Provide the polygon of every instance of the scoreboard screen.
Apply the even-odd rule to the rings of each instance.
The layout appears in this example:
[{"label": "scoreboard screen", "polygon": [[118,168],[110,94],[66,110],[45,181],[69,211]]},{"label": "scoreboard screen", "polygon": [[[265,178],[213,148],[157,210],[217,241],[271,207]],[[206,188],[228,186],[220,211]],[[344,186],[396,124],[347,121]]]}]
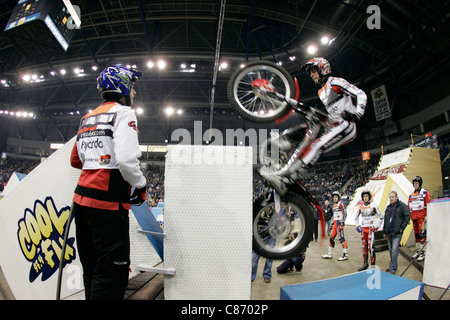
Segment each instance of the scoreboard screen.
[{"label": "scoreboard screen", "polygon": [[42,54],[42,55],[55,53],[56,49],[54,43],[58,43],[60,48],[66,51],[77,28],[71,22],[71,16],[62,0],[19,0],[13,11],[5,29],[5,33],[17,49],[26,55],[35,54]]}]

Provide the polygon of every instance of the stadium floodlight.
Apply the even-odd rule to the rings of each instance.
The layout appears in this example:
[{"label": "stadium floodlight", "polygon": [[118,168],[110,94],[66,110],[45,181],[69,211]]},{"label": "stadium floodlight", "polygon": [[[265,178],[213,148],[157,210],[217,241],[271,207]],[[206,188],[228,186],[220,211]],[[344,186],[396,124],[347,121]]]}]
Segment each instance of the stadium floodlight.
[{"label": "stadium floodlight", "polygon": [[157,63],[157,65],[158,69],[162,70],[165,69],[167,64],[166,61],[162,60],[159,60]]},{"label": "stadium floodlight", "polygon": [[307,49],[308,54],[315,54],[317,52],[318,48],[314,45],[310,45]]}]

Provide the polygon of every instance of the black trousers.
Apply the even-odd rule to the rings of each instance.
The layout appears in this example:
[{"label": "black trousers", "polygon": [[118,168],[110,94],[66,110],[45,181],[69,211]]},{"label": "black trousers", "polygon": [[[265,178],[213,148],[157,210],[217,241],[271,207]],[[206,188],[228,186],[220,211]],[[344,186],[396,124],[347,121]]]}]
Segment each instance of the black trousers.
[{"label": "black trousers", "polygon": [[127,286],[129,273],[130,257],[129,223],[128,210],[110,211],[82,206],[74,203],[74,213],[76,229],[76,240],[80,259],[83,269],[83,278],[85,289],[85,294],[86,300],[122,300]]},{"label": "black trousers", "polygon": [[314,219],[314,227],[313,232],[313,236],[312,240],[313,239],[317,240],[318,238],[318,223],[319,221]]}]

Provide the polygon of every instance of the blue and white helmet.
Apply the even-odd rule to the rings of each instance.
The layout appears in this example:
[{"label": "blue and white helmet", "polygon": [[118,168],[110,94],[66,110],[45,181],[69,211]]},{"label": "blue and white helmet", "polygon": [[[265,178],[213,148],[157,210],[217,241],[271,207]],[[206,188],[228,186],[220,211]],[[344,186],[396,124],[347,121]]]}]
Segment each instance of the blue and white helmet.
[{"label": "blue and white helmet", "polygon": [[102,96],[107,93],[111,93],[116,94],[122,96],[127,96],[130,94],[132,87],[132,83],[142,76],[142,73],[135,68],[131,67],[129,68],[122,65],[116,65],[109,67],[105,68],[100,74],[97,79],[97,88]]}]

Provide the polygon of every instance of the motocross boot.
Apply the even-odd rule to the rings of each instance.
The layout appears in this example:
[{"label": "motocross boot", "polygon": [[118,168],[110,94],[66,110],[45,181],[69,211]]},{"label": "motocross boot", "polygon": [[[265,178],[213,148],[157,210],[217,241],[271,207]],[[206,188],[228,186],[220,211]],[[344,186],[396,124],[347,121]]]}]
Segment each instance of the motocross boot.
[{"label": "motocross boot", "polygon": [[332,252],[333,248],[330,246],[329,245],[327,254],[322,255],[321,257],[325,259],[331,259],[332,257]]},{"label": "motocross boot", "polygon": [[363,255],[363,256],[364,261],[363,266],[362,265],[359,269],[358,267],[358,271],[362,271],[367,269],[369,267],[368,262],[368,255]]}]

